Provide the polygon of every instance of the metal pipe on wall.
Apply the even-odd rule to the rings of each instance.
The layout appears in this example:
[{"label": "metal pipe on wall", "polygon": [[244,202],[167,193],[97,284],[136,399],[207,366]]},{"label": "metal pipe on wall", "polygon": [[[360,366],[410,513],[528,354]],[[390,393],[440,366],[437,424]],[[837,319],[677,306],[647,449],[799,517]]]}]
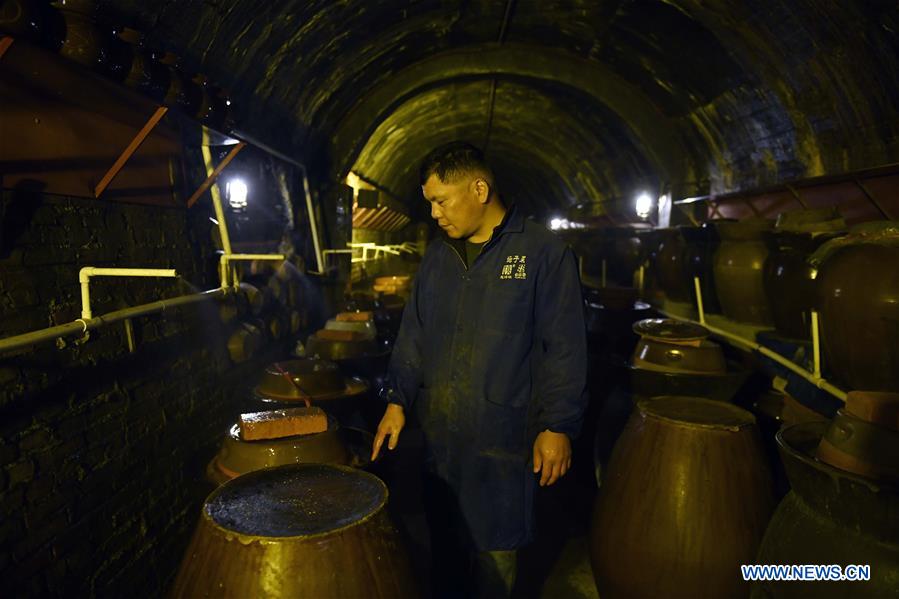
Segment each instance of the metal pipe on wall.
[{"label": "metal pipe on wall", "polygon": [[88,266],[80,269],[79,274],[79,282],[81,287],[82,305],[82,319],[90,319],[92,315],[90,304],[90,298],[89,285],[91,277],[99,276],[122,277],[161,277],[174,278],[178,276],[175,269],[153,269],[131,268],[105,268]]},{"label": "metal pipe on wall", "polygon": [[80,337],[89,331],[103,327],[117,322],[135,317],[163,312],[168,309],[206,301],[224,296],[229,293],[229,289],[223,288],[219,288],[201,292],[127,308],[87,319],[78,319],[69,323],[6,338],[0,339],[0,354],[9,352],[26,347],[63,338],[76,336]]}]

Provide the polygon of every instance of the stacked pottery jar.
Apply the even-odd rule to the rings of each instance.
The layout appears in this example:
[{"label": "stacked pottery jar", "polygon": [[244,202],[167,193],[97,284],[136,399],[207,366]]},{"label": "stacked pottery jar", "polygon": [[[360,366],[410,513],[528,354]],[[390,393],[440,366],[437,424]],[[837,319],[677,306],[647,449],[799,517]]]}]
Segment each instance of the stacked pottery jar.
[{"label": "stacked pottery jar", "polygon": [[657,258],[661,241],[661,235],[658,229],[639,230],[638,235],[641,242],[641,250],[642,258],[641,263],[644,267],[642,298],[653,305],[661,305],[664,300],[657,263]]},{"label": "stacked pottery jar", "polygon": [[746,596],[748,585],[740,574],[740,564],[752,563],[773,506],[770,477],[753,415],[731,404],[690,397],[660,397],[639,402],[616,445],[596,500],[591,531],[591,563],[600,598],[609,599],[632,597],[668,597],[713,598]]},{"label": "stacked pottery jar", "polygon": [[[337,365],[326,361],[307,359],[295,359],[266,365],[248,401],[242,406],[241,420],[231,426],[225,436],[218,453],[207,466],[206,474],[209,481],[218,484],[248,472],[279,465],[308,462],[341,464],[361,467],[367,465],[373,438],[371,434],[352,425],[352,415],[359,410],[359,403],[369,389],[368,383],[360,379],[343,375]],[[248,437],[242,429],[242,418],[247,415],[274,414],[283,411],[284,418],[304,406],[323,410],[327,415],[327,428],[306,434],[282,433],[265,437]]]},{"label": "stacked pottery jar", "polygon": [[659,244],[654,256],[655,260],[654,265],[657,275],[658,282],[667,300],[678,302],[689,302],[691,297],[690,288],[686,283],[684,256],[686,246],[680,228],[665,228],[656,230],[659,237]]},{"label": "stacked pottery jar", "polygon": [[764,268],[764,286],[772,319],[778,333],[787,339],[810,340],[810,316],[814,302],[815,280],[816,272],[807,262],[809,256],[824,243],[844,232],[845,222],[834,209],[827,209],[784,213],[779,216],[774,229],[765,236],[769,252]]},{"label": "stacked pottery jar", "polygon": [[828,598],[857,597],[895,597],[899,577],[899,466],[899,393],[849,392],[845,406],[831,422],[805,422],[784,428],[775,435],[792,489],[781,502],[768,525],[756,561],[760,564],[824,564],[867,566],[870,579],[853,581],[763,581],[754,584],[752,596],[759,599],[814,597]]},{"label": "stacked pottery jar", "polygon": [[764,265],[769,251],[764,239],[765,232],[771,230],[772,222],[765,219],[749,219],[741,222],[715,222],[716,230],[720,239],[720,243],[715,253],[714,272],[717,295],[724,315],[734,321],[757,326],[769,326],[772,322],[764,285]]},{"label": "stacked pottery jar", "polygon": [[731,400],[745,380],[749,373],[733,364],[727,363],[721,345],[708,339],[709,331],[700,325],[671,319],[645,319],[634,324],[633,331],[640,336],[628,367],[632,395],[634,400],[663,395],[689,395],[724,401]]},{"label": "stacked pottery jar", "polygon": [[845,388],[886,391],[899,391],[899,281],[899,222],[883,221],[854,226],[848,235],[826,242],[810,257],[810,264],[817,269],[816,284],[816,305],[820,316],[821,342],[825,366],[837,383]]},{"label": "stacked pottery jar", "polygon": [[250,406],[256,411],[278,407],[292,407],[309,401],[313,404],[338,417],[342,424],[346,424],[348,415],[358,408],[358,403],[371,386],[367,381],[359,377],[347,375],[335,362],[313,358],[300,358],[270,364],[263,370],[258,383],[253,390],[254,401]]},{"label": "stacked pottery jar", "polygon": [[612,285],[618,285],[626,287],[632,286],[634,281],[634,273],[641,263],[642,253],[642,243],[637,233],[637,229],[626,227],[610,227],[603,230],[604,236],[602,243],[603,247],[603,257],[606,261],[606,268],[607,284]]},{"label": "stacked pottery jar", "polygon": [[720,313],[721,309],[717,296],[714,275],[714,255],[718,242],[717,234],[714,227],[706,223],[699,227],[681,227],[681,234],[684,238],[683,271],[686,278],[685,284],[690,291],[690,299],[696,306],[697,302],[695,290],[694,278],[699,278],[704,312],[709,313]]},{"label": "stacked pottery jar", "polygon": [[58,36],[61,41],[58,50],[60,54],[68,59],[90,68],[96,68],[100,57],[102,41],[102,35],[95,21],[96,11],[96,0],[71,0],[69,1],[59,1],[51,3],[59,12],[58,28],[60,32]]}]

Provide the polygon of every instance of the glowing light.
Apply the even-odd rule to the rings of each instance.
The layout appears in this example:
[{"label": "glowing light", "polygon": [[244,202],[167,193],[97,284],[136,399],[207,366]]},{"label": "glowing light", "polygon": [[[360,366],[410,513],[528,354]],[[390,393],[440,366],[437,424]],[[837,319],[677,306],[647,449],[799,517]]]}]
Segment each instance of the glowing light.
[{"label": "glowing light", "polygon": [[361,180],[356,173],[351,171],[347,175],[345,181],[346,185],[352,188],[357,191],[362,188],[362,184]]},{"label": "glowing light", "polygon": [[246,183],[240,179],[231,179],[226,185],[226,193],[230,206],[234,209],[239,210],[247,207],[247,201],[248,189]]},{"label": "glowing light", "polygon": [[585,227],[585,225],[581,223],[571,221],[566,218],[557,217],[553,217],[549,222],[549,226],[551,230],[558,230],[562,229],[566,230],[571,229],[580,229]]},{"label": "glowing light", "polygon": [[642,193],[636,198],[635,207],[637,216],[641,218],[646,218],[649,216],[653,203],[652,199],[648,193]]}]

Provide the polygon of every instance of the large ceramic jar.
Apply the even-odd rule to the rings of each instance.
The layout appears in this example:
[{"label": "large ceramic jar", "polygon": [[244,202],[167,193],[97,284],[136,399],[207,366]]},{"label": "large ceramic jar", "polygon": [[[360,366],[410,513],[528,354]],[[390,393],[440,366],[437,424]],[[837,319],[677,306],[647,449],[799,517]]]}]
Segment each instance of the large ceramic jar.
[{"label": "large ceramic jar", "polygon": [[191,115],[195,113],[200,101],[200,90],[181,69],[180,57],[170,52],[165,52],[160,59],[160,63],[166,66],[169,71],[169,85],[163,101],[167,106],[177,106],[187,114]]},{"label": "large ceramic jar", "polygon": [[684,265],[683,271],[690,294],[691,301],[695,304],[697,300],[695,292],[694,278],[699,277],[704,312],[720,313],[720,306],[715,288],[713,264],[714,252],[718,243],[718,238],[714,227],[705,224],[700,227],[681,227],[681,233],[685,244],[683,258]]},{"label": "large ceramic jar", "polygon": [[658,255],[661,242],[661,235],[658,229],[652,229],[650,230],[643,230],[638,233],[642,247],[642,259],[641,264],[645,265],[643,279],[643,292],[642,296],[647,301],[655,305],[661,304],[664,298],[659,275],[659,271],[656,260]]},{"label": "large ceramic jar", "polygon": [[89,67],[96,67],[100,56],[102,40],[101,34],[94,20],[96,9],[94,0],[63,0],[51,3],[58,10],[64,22],[61,47],[58,52],[64,57]]},{"label": "large ceramic jar", "polygon": [[690,302],[690,293],[686,283],[686,279],[684,267],[684,254],[685,244],[679,228],[667,228],[658,230],[660,241],[655,258],[655,263],[659,283],[667,299],[678,302]]},{"label": "large ceramic jar", "polygon": [[821,338],[825,366],[838,383],[851,389],[886,391],[899,391],[899,222],[880,222],[855,227],[849,235],[824,244],[810,259],[818,268],[816,302],[820,316]]},{"label": "large ceramic jar", "polygon": [[772,323],[765,292],[763,267],[768,254],[768,249],[764,239],[764,232],[771,229],[771,221],[760,219],[751,219],[741,222],[716,222],[716,229],[721,240],[714,257],[714,274],[718,298],[724,315],[733,320],[744,323],[768,327]]},{"label": "large ceramic jar", "polygon": [[147,95],[160,102],[165,98],[170,82],[170,74],[167,67],[158,62],[164,53],[151,50],[145,46],[144,37],[139,31],[123,27],[117,34],[120,39],[131,46],[133,58],[129,71],[124,81],[125,85]]},{"label": "large ceramic jar", "polygon": [[821,244],[845,232],[846,224],[836,208],[802,210],[782,213],[778,217],[774,231],[766,233],[769,255],[765,263],[764,274],[765,289],[775,327],[780,335],[790,339],[806,341],[810,339],[810,316],[813,304],[815,271],[807,262],[808,258]]},{"label": "large ceramic jar", "polygon": [[387,513],[388,492],[383,482],[373,475],[343,466],[316,464],[297,464],[266,469],[242,475],[222,485],[207,498],[201,511],[198,525],[180,567],[171,594],[175,598],[212,597],[254,597],[403,598],[420,596],[414,584],[408,556]]},{"label": "large ceramic jar", "polygon": [[712,598],[747,596],[748,585],[740,576],[740,565],[752,562],[773,507],[771,479],[755,420],[749,412],[730,404],[689,397],[661,397],[639,402],[614,449],[597,498],[591,532],[591,561],[599,596],[605,599],[640,597],[669,597]]},{"label": "large ceramic jar", "polygon": [[815,270],[807,262],[808,257],[822,244],[834,235],[786,231],[774,231],[766,234],[769,254],[764,267],[764,286],[772,319],[778,333],[787,338],[806,341],[811,338],[810,325],[811,313],[814,302],[815,282]]},{"label": "large ceramic jar", "polygon": [[804,581],[762,582],[754,583],[751,596],[755,599],[780,599],[813,597],[821,599],[895,597],[899,584],[899,489],[845,472],[815,459],[815,451],[828,425],[824,422],[806,422],[784,428],[775,435],[792,489],[780,503],[768,525],[755,564],[773,564],[870,565],[870,580],[861,582],[835,581],[813,582]]},{"label": "large ceramic jar", "polygon": [[628,287],[633,285],[634,275],[642,260],[642,243],[635,229],[627,227],[614,227],[606,230],[605,247],[605,255],[607,259],[607,276],[608,282]]}]

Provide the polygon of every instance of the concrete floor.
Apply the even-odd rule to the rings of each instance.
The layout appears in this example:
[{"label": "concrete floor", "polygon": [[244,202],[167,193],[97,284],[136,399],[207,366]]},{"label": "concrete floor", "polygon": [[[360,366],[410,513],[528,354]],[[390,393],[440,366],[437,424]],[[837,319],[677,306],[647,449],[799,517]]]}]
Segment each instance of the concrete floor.
[{"label": "concrete floor", "polygon": [[541,599],[556,599],[560,598],[583,599],[598,599],[599,595],[596,588],[589,559],[588,536],[580,536],[570,538],[549,575],[543,584],[540,594]]},{"label": "concrete floor", "polygon": [[[533,544],[519,551],[518,576],[513,596],[524,598],[553,598],[592,599],[598,597],[590,565],[588,548],[591,510],[596,488],[591,456],[579,455],[576,447],[573,470],[552,487],[538,488],[537,503],[537,539]],[[430,562],[430,542],[420,494],[419,467],[420,438],[416,431],[405,430],[400,446],[383,461],[375,472],[387,482],[390,492],[389,507],[392,518],[404,537],[420,587],[428,588],[428,573]]]}]

